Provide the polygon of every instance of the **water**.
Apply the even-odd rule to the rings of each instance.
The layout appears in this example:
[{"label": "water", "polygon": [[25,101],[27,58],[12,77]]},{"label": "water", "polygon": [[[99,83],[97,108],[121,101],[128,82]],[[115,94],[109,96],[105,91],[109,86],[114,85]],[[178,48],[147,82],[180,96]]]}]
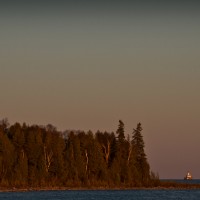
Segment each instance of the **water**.
[{"label": "water", "polygon": [[20,192],[1,192],[0,195],[0,199],[5,200],[103,200],[157,200],[166,200],[170,199],[175,200],[199,200],[200,198],[200,190],[152,190],[147,190],[104,190],[90,190],[72,191],[74,190],[68,191],[42,191]]},{"label": "water", "polygon": [[185,180],[183,179],[164,179],[160,181],[165,181],[174,182],[188,184],[200,184],[200,179]]}]

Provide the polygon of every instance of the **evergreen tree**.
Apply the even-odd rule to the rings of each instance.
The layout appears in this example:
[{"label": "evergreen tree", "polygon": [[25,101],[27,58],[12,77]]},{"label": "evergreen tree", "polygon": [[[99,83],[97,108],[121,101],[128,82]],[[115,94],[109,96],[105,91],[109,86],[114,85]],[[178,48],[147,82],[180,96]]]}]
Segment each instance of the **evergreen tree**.
[{"label": "evergreen tree", "polygon": [[120,143],[122,143],[123,142],[125,138],[124,131],[124,124],[120,119],[119,122],[118,128],[116,132],[116,134],[119,136],[117,136],[119,144]]},{"label": "evergreen tree", "polygon": [[118,181],[118,184],[122,183],[124,184],[126,180],[127,162],[127,142],[125,139],[124,123],[120,120],[119,119],[119,123],[118,128],[116,132],[117,136],[117,148],[116,155],[114,159],[112,168],[116,173],[116,184]]},{"label": "evergreen tree", "polygon": [[149,173],[150,168],[148,163],[147,160],[146,155],[144,149],[145,146],[142,134],[141,133],[143,129],[142,128],[141,123],[138,123],[136,129],[133,129],[133,132],[132,143],[135,155],[135,164],[138,174],[139,182],[141,182],[141,184],[145,184],[149,181],[150,177],[150,171]]}]

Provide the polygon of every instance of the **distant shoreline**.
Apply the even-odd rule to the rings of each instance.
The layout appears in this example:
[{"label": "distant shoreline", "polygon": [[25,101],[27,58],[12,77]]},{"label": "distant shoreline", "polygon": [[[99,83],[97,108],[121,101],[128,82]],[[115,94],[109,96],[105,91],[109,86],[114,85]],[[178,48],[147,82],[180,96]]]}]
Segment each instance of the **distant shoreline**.
[{"label": "distant shoreline", "polygon": [[88,190],[86,191],[93,190],[100,190],[98,191],[105,190],[185,190],[196,189],[200,189],[200,184],[177,184],[173,182],[171,183],[165,183],[155,187],[36,187],[18,188],[14,188],[16,187],[10,188],[0,187],[0,192],[23,192],[42,191],[79,191]]}]

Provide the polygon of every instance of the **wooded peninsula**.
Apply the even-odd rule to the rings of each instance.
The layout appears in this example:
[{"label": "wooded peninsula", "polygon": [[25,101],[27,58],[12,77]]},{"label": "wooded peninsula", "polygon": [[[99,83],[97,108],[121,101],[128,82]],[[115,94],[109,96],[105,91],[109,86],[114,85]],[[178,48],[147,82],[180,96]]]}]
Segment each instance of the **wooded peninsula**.
[{"label": "wooded peninsula", "polygon": [[82,131],[68,131],[60,132],[51,124],[45,126],[33,125],[29,125],[17,123],[10,126],[7,119],[0,120],[0,188],[72,188],[127,188],[150,187],[157,187],[162,185],[157,174],[150,171],[150,167],[144,150],[145,144],[143,139],[141,123],[138,123],[129,136],[125,138],[124,124],[120,119],[116,132],[103,132],[97,131],[95,134],[91,131],[86,132]]}]

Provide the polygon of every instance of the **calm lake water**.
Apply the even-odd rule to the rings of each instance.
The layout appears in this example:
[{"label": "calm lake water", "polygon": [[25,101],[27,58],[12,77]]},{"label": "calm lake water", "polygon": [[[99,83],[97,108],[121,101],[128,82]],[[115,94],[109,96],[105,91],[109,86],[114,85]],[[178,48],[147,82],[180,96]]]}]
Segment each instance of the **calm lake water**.
[{"label": "calm lake water", "polygon": [[183,180],[185,179],[164,179],[160,181],[167,181],[180,183],[191,184],[200,184],[200,179],[185,180]]},{"label": "calm lake water", "polygon": [[42,191],[20,192],[4,192],[0,193],[0,199],[7,200],[103,200],[157,200],[166,200],[170,199],[179,200],[199,200],[200,198],[200,190],[115,190],[117,191],[111,190],[100,191],[94,190],[84,191],[80,190],[82,191]]}]

